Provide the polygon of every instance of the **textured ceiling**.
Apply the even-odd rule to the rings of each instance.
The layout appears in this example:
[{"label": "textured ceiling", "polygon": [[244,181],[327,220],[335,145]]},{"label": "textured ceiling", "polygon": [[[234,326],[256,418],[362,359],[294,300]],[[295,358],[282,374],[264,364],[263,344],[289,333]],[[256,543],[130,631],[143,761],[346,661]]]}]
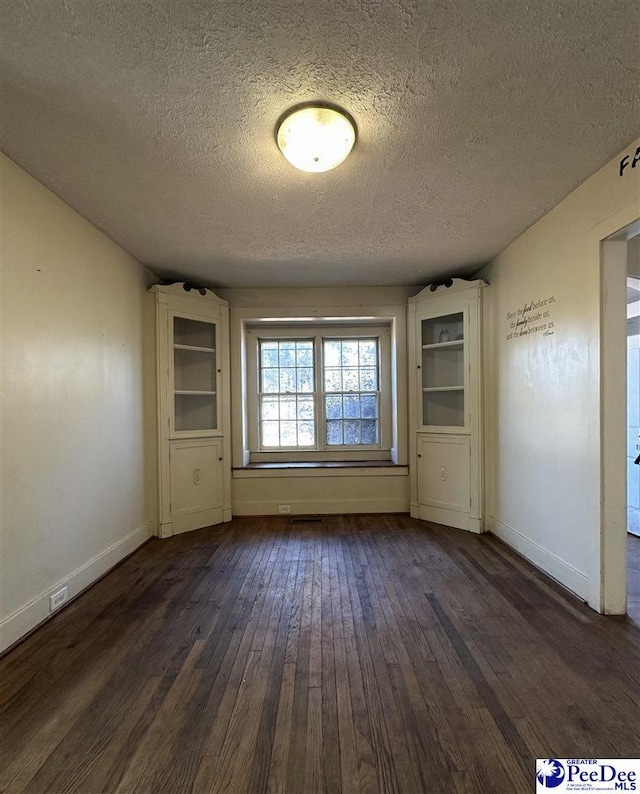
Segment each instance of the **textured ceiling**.
[{"label": "textured ceiling", "polygon": [[[224,286],[419,284],[446,274],[473,272],[632,140],[640,130],[638,4],[634,0],[191,0],[2,0],[3,151],[155,272]],[[274,123],[287,107],[316,98],[346,107],[357,122],[359,137],[350,159],[325,175],[297,172],[283,159],[274,142]]]}]

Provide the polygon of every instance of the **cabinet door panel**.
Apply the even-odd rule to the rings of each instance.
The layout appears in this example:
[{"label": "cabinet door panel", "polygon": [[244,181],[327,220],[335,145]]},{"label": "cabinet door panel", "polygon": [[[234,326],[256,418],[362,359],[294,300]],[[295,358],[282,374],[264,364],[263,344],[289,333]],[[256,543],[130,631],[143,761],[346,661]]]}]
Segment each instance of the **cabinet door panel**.
[{"label": "cabinet door panel", "polygon": [[223,501],[223,442],[221,437],[203,440],[170,442],[171,495],[171,511],[174,523],[174,532],[180,532],[208,525],[216,521],[218,511],[222,511]]},{"label": "cabinet door panel", "polygon": [[418,375],[416,386],[417,390],[418,426],[446,432],[447,428],[468,427],[466,406],[468,399],[467,390],[469,386],[467,375],[468,369],[468,306],[463,306],[461,311],[449,314],[435,314],[437,300],[431,299],[433,305],[421,307],[416,320],[416,347]]},{"label": "cabinet door panel", "polygon": [[418,455],[418,503],[460,512],[469,512],[471,499],[470,480],[470,438],[466,436],[419,436],[417,447]]},{"label": "cabinet door panel", "polygon": [[220,427],[217,394],[219,387],[219,358],[216,346],[220,341],[219,320],[206,321],[189,317],[183,314],[174,313],[169,315],[168,333],[172,350],[169,388],[173,396],[173,413],[171,419],[172,433],[174,437],[179,433],[193,437],[211,434]]}]

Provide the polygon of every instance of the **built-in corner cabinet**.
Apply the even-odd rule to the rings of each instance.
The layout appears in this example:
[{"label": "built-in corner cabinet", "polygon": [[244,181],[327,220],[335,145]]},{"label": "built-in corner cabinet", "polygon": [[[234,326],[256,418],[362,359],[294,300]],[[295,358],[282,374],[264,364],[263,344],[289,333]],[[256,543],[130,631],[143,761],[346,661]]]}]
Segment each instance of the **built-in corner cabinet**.
[{"label": "built-in corner cabinet", "polygon": [[159,492],[160,537],[167,537],[231,519],[230,403],[229,398],[229,304],[210,291],[179,283],[166,286],[154,285],[150,291],[154,294],[156,314],[158,426]]},{"label": "built-in corner cabinet", "polygon": [[410,419],[410,478],[411,486],[410,509],[413,517],[475,532],[482,532],[482,423],[481,346],[482,300],[485,283],[479,280],[471,281],[452,279],[444,284],[427,287],[409,300],[408,319]]}]

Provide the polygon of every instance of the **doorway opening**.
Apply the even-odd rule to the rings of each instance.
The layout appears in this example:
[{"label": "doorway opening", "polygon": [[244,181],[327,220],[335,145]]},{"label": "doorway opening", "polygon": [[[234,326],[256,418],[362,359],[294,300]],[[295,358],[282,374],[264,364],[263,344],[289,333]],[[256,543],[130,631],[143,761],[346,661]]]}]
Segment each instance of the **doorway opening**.
[{"label": "doorway opening", "polygon": [[627,615],[640,625],[640,233],[627,240],[627,432]]},{"label": "doorway opening", "polygon": [[602,240],[601,413],[602,508],[601,539],[601,609],[607,614],[625,614],[640,625],[640,463],[636,463],[640,450],[636,448],[640,439],[640,219]]}]

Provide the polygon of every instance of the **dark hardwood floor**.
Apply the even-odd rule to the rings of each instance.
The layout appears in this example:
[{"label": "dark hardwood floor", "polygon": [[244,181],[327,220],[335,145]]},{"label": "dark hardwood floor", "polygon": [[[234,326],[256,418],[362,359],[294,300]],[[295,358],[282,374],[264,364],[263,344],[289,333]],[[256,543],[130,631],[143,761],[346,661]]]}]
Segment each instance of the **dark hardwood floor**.
[{"label": "dark hardwood floor", "polygon": [[328,517],[323,524],[292,524],[284,518],[244,519],[164,541],[153,540],[0,661],[1,791],[36,794],[127,792],[273,793],[444,792],[524,794],[533,791],[536,757],[634,757],[638,754],[640,629],[629,620],[601,617],[568,595],[494,539],[422,523],[403,516]]}]

